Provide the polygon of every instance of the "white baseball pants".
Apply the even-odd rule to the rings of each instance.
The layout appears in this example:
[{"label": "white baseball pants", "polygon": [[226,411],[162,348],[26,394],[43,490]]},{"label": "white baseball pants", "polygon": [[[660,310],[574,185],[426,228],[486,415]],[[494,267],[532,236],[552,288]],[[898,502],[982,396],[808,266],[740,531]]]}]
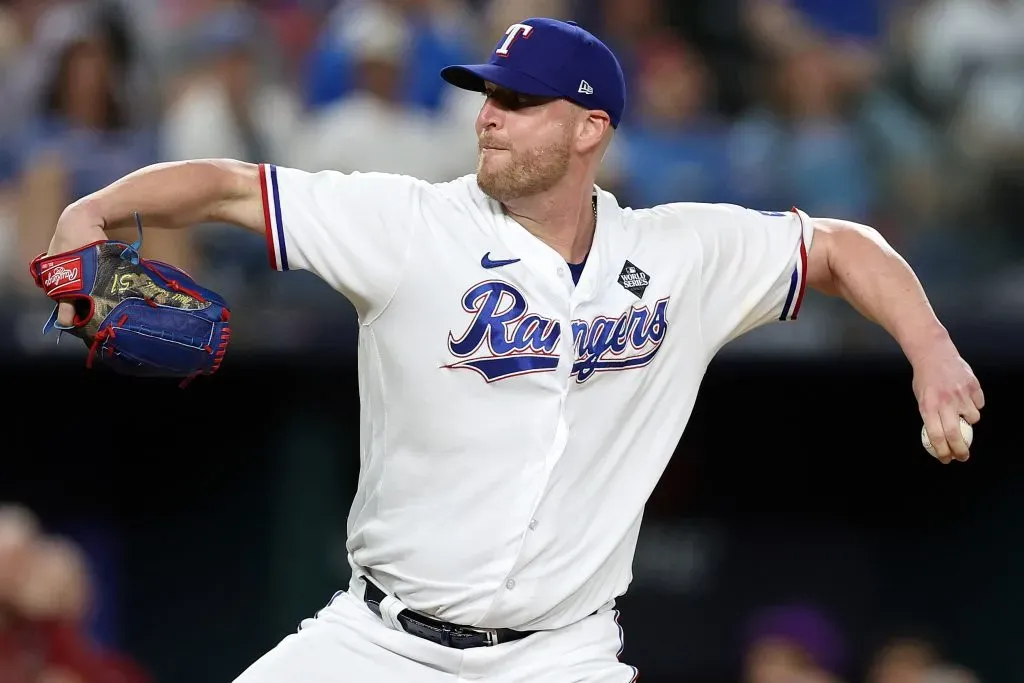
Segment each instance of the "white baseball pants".
[{"label": "white baseball pants", "polygon": [[524,639],[494,646],[461,650],[449,648],[391,628],[383,623],[352,591],[338,593],[314,618],[304,619],[298,632],[288,636],[238,677],[234,683],[348,683],[354,681],[374,683],[633,683],[637,677],[636,669],[617,660],[622,648],[622,635],[614,609],[593,615],[562,629],[536,633]]}]

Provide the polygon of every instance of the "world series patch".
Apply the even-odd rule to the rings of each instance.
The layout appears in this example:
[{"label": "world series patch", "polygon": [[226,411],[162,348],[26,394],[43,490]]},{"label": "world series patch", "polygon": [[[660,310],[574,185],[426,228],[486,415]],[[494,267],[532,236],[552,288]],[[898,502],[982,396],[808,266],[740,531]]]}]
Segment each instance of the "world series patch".
[{"label": "world series patch", "polygon": [[641,298],[649,285],[650,279],[649,275],[627,260],[626,260],[622,269],[618,277],[619,284],[639,298]]}]

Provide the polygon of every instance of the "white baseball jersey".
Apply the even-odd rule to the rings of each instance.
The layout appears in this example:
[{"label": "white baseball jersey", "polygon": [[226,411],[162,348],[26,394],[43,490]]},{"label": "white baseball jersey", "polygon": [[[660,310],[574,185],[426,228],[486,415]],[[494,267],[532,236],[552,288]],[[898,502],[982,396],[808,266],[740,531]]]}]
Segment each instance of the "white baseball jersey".
[{"label": "white baseball jersey", "polygon": [[682,434],[709,361],[726,342],[768,321],[796,319],[804,292],[806,259],[814,228],[803,212],[763,213],[734,206],[678,203],[644,210],[622,209],[612,195],[596,187],[597,225],[592,248],[577,286],[563,258],[507,215],[480,190],[473,175],[438,185],[399,175],[301,171],[267,165],[261,166],[269,257],[277,270],[310,270],[350,300],[359,314],[358,360],[361,401],[361,472],[348,523],[348,549],[355,576],[365,571],[412,609],[466,626],[547,629],[562,627],[607,606],[627,589],[643,509]]}]

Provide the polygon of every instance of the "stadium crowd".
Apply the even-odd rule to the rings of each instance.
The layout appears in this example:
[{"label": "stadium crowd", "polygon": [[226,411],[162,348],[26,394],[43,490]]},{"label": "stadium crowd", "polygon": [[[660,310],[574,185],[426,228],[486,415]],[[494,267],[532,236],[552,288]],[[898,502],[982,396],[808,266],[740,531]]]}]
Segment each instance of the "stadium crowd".
[{"label": "stadium crowd", "polygon": [[19,505],[0,505],[0,683],[151,683],[151,678],[134,660],[98,642],[89,631],[88,624],[95,608],[95,588],[87,556],[74,540],[63,536],[45,532],[34,513]]},{"label": "stadium crowd", "polygon": [[[341,0],[3,0],[0,14],[0,293],[35,296],[24,265],[45,248],[62,207],[140,166],[160,161],[223,156],[317,170],[381,170],[443,181],[474,170],[476,147],[471,125],[481,100],[445,86],[436,73],[444,63],[481,60],[509,24],[531,15],[572,18],[599,34],[618,52],[628,75],[629,108],[600,182],[634,208],[670,201],[733,202],[767,210],[799,206],[813,215],[834,215],[872,224],[905,253],[929,284],[980,287],[1016,264],[1024,246],[1017,227],[1024,163],[1024,3],[1019,0],[911,0],[840,3],[817,0]],[[230,293],[252,291],[268,271],[260,239],[207,225],[187,236],[147,233],[145,250],[216,282]]]}]

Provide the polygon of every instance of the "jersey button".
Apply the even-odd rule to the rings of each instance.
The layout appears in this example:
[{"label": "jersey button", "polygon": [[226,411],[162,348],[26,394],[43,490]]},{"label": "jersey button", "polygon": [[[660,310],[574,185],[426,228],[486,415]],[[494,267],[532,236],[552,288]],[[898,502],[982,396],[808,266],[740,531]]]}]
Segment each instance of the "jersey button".
[{"label": "jersey button", "polygon": [[537,526],[538,523],[536,519],[531,519],[528,526],[530,530],[535,530]]},{"label": "jersey button", "polygon": [[566,270],[562,267],[559,267],[557,270],[557,274],[560,276],[564,275],[565,271]]},{"label": "jersey button", "polygon": [[510,579],[506,582],[505,586],[507,590],[513,590],[515,587],[516,583],[514,579]]}]

